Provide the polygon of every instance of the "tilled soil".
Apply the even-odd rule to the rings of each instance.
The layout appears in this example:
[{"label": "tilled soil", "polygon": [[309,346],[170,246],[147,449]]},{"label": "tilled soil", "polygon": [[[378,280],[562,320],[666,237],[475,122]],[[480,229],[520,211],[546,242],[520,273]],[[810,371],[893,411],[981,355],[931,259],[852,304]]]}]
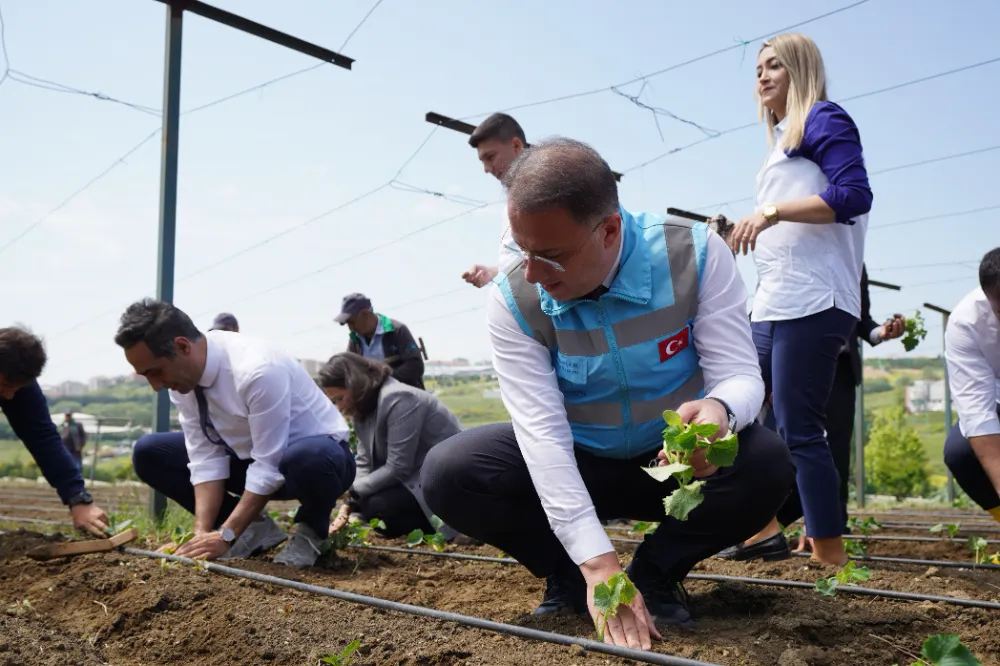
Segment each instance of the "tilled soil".
[{"label": "tilled soil", "polygon": [[[251,581],[229,578],[181,565],[162,566],[155,560],[119,553],[85,556],[40,563],[22,556],[28,548],[53,538],[19,530],[0,536],[0,602],[7,613],[0,616],[0,666],[20,664],[247,664],[312,664],[358,637],[363,645],[352,663],[358,666],[565,664],[625,664],[624,660],[463,627],[454,624],[361,606]],[[960,608],[939,603],[911,603],[842,594],[826,599],[813,591],[687,581],[699,625],[692,631],[663,628],[664,640],[654,645],[658,651],[726,665],[839,666],[910,664],[927,635],[956,632],[985,664],[1000,664],[1000,612]],[[593,636],[589,619],[570,616],[535,618],[530,615],[545,586],[519,566],[350,550],[329,568],[296,571],[271,563],[266,556],[228,565],[357,593],[578,636]],[[993,572],[872,566],[873,578],[866,586],[994,600],[1000,599],[1000,573]],[[833,571],[796,559],[774,563],[737,563],[709,560],[699,566],[699,572],[813,581]],[[495,548],[448,548],[497,556]]]}]

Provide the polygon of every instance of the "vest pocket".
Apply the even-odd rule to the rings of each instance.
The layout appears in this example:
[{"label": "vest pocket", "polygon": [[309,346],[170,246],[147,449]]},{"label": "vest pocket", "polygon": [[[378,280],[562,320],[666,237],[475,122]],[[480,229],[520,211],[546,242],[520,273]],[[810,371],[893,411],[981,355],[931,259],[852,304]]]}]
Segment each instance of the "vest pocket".
[{"label": "vest pocket", "polygon": [[589,357],[581,356],[569,356],[557,351],[554,364],[559,386],[563,393],[567,395],[578,394],[584,394],[589,374]]}]

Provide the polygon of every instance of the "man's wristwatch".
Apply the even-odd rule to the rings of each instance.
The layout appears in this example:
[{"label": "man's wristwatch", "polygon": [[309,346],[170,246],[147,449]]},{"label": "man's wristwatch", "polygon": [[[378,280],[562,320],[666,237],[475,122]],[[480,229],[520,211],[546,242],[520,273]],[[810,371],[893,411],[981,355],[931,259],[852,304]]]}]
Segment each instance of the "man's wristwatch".
[{"label": "man's wristwatch", "polygon": [[83,490],[78,494],[70,498],[67,502],[67,506],[70,508],[80,504],[92,504],[93,500],[92,495],[87,490]]},{"label": "man's wristwatch", "polygon": [[762,214],[766,221],[772,226],[778,223],[778,211],[775,205],[769,204],[762,209]]},{"label": "man's wristwatch", "polygon": [[713,400],[721,404],[726,411],[728,418],[728,429],[730,433],[736,433],[737,423],[736,417],[734,413],[726,402],[716,397],[710,397],[707,399]]},{"label": "man's wristwatch", "polygon": [[222,539],[228,546],[232,546],[236,539],[237,538],[234,531],[231,528],[223,527],[218,530],[219,535]]}]

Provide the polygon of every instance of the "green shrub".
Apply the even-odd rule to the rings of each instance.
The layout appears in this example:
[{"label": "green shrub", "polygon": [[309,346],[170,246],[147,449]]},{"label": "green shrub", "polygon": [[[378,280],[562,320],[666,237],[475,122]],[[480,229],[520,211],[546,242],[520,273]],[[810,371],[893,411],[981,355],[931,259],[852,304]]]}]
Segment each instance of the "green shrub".
[{"label": "green shrub", "polygon": [[927,457],[917,432],[905,423],[905,413],[902,407],[896,406],[879,410],[876,414],[865,450],[866,473],[870,482],[877,492],[892,495],[901,500],[906,497],[923,496],[929,490],[929,474]]}]

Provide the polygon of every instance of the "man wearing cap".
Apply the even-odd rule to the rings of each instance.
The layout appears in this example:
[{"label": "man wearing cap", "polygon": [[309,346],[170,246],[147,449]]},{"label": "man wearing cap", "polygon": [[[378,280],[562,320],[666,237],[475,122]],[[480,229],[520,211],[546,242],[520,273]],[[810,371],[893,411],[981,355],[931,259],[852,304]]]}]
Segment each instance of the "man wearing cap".
[{"label": "man wearing cap", "polygon": [[[528,146],[523,129],[512,116],[502,113],[494,113],[477,126],[471,135],[467,143],[476,150],[485,172],[501,180],[511,164]],[[489,284],[499,272],[499,267],[476,264],[462,275],[465,281],[479,288]],[[506,221],[504,221],[504,232],[506,229]]]},{"label": "man wearing cap", "polygon": [[213,321],[210,331],[219,330],[235,332],[239,333],[239,326],[237,320],[233,314],[224,312],[217,315]]},{"label": "man wearing cap", "polygon": [[417,388],[424,389],[423,375],[424,365],[420,350],[413,336],[405,324],[373,311],[371,302],[364,294],[353,293],[343,298],[341,311],[335,318],[336,322],[342,325],[346,324],[351,332],[347,351],[372,359],[384,362],[391,367],[393,376],[396,380]]},{"label": "man wearing cap", "polygon": [[[548,582],[538,613],[571,610],[602,621],[593,601],[595,588],[623,570],[600,520],[618,518],[660,522],[635,552],[627,572],[640,593],[607,621],[606,642],[646,649],[657,634],[652,618],[673,626],[690,627],[693,621],[681,583],[698,562],[758,532],[789,495],[795,473],[787,447],[777,434],[754,422],[763,402],[764,387],[746,312],[746,291],[728,246],[704,224],[622,209],[613,172],[595,150],[577,141],[557,137],[531,146],[509,167],[504,178],[512,237],[507,247],[519,260],[497,278],[489,296],[487,321],[501,393],[512,421],[468,429],[433,447],[420,471],[426,503],[436,515],[462,533],[500,548]],[[732,465],[717,468],[696,453],[690,464],[703,498],[684,521],[665,515],[664,499],[679,487],[674,479],[660,482],[643,470],[663,451],[664,410],[675,410],[683,422],[719,426],[713,437],[738,432],[738,451]]]}]

